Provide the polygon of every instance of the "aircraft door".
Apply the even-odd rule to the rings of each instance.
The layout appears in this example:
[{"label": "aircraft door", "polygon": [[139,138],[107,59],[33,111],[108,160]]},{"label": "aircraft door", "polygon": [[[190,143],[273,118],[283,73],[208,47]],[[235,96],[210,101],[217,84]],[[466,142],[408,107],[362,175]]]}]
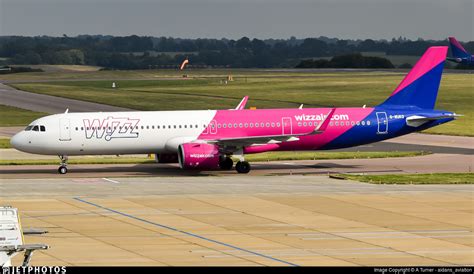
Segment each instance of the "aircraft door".
[{"label": "aircraft door", "polygon": [[388,121],[386,112],[377,112],[376,114],[377,118],[377,122],[378,126],[377,130],[377,134],[387,134],[388,132]]},{"label": "aircraft door", "polygon": [[70,125],[70,120],[67,118],[63,118],[61,119],[60,120],[60,126],[59,124],[60,130],[60,136],[59,140],[62,141],[69,141],[71,140]]},{"label": "aircraft door", "polygon": [[209,133],[212,134],[217,134],[217,124],[215,120],[212,120],[209,125]]},{"label": "aircraft door", "polygon": [[287,117],[283,117],[282,120],[282,134],[285,135],[291,135],[292,133],[292,122],[291,118]]}]

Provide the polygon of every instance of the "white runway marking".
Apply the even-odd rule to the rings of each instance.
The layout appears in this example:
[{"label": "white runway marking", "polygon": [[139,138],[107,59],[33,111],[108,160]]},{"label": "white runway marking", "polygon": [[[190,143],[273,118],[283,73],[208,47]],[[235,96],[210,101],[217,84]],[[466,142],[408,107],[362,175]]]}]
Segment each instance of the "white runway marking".
[{"label": "white runway marking", "polygon": [[120,184],[120,182],[106,178],[102,178],[102,179],[115,184]]}]

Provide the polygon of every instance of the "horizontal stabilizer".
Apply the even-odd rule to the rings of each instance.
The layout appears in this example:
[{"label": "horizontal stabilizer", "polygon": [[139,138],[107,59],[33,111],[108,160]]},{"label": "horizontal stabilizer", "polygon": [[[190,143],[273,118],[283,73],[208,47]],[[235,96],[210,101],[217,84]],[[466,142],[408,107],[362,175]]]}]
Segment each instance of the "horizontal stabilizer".
[{"label": "horizontal stabilizer", "polygon": [[445,115],[440,115],[429,117],[417,115],[410,116],[406,118],[406,122],[408,126],[414,127],[418,127],[430,121],[433,121],[443,119],[454,118],[462,116],[463,115],[453,114],[447,114]]}]

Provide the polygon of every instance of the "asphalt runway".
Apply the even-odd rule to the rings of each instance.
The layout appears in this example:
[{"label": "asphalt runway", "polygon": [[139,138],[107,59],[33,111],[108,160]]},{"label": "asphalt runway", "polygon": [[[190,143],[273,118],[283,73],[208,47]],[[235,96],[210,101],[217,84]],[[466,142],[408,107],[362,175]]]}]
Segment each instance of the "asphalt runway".
[{"label": "asphalt runway", "polygon": [[95,103],[46,95],[22,91],[13,88],[0,83],[0,98],[1,104],[34,111],[49,113],[63,113],[67,108],[71,112],[88,112],[111,111],[130,111],[130,109]]}]

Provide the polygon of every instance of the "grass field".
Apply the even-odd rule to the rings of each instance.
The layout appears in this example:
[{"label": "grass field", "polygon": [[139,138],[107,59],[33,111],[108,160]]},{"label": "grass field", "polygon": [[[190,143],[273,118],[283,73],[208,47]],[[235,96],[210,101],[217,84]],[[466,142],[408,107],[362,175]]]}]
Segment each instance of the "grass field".
[{"label": "grass field", "polygon": [[[426,155],[430,152],[416,151],[401,152],[395,151],[393,152],[269,152],[260,154],[248,155],[246,156],[246,160],[252,162],[274,161],[285,160],[313,160],[336,159],[350,159],[400,157],[404,157]],[[142,164],[155,163],[154,159],[145,156],[141,157],[129,157],[125,156],[121,157],[101,156],[91,156],[87,157],[70,157],[69,164]],[[0,165],[53,165],[58,164],[58,160],[44,159],[33,159],[29,160],[19,159],[14,159],[10,160],[0,160]]]},{"label": "grass field", "polygon": [[398,174],[376,175],[357,175],[341,174],[337,176],[347,179],[370,183],[377,184],[474,184],[474,173],[434,173],[430,174]]},{"label": "grass field", "polygon": [[11,148],[10,141],[10,139],[2,138],[0,138],[0,148]]},{"label": "grass field", "polygon": [[22,126],[28,124],[34,120],[42,116],[47,115],[46,113],[35,112],[8,106],[0,105],[0,126]]},{"label": "grass field", "polygon": [[[187,72],[190,78],[182,79],[182,73],[174,70],[128,71],[114,71],[88,72],[72,74],[47,74],[45,78],[56,82],[26,83],[11,84],[16,88],[27,91],[95,102],[142,110],[214,109],[233,108],[243,96],[250,95],[249,106],[260,108],[283,108],[296,107],[303,103],[306,107],[337,106],[359,107],[363,105],[373,106],[385,100],[403,78],[405,72],[396,71],[360,72],[317,72],[304,70],[300,72],[269,70],[241,70],[191,70]],[[438,99],[437,108],[453,111],[466,115],[455,121],[427,131],[430,133],[474,136],[472,121],[474,114],[474,100],[473,75],[468,73],[447,73],[443,77]],[[127,80],[113,80],[119,85],[118,89],[111,89],[112,80],[68,81],[61,82],[67,75],[78,78],[129,79]],[[220,82],[229,74],[233,75],[235,81],[224,84]],[[22,76],[35,82],[38,72]]]}]

